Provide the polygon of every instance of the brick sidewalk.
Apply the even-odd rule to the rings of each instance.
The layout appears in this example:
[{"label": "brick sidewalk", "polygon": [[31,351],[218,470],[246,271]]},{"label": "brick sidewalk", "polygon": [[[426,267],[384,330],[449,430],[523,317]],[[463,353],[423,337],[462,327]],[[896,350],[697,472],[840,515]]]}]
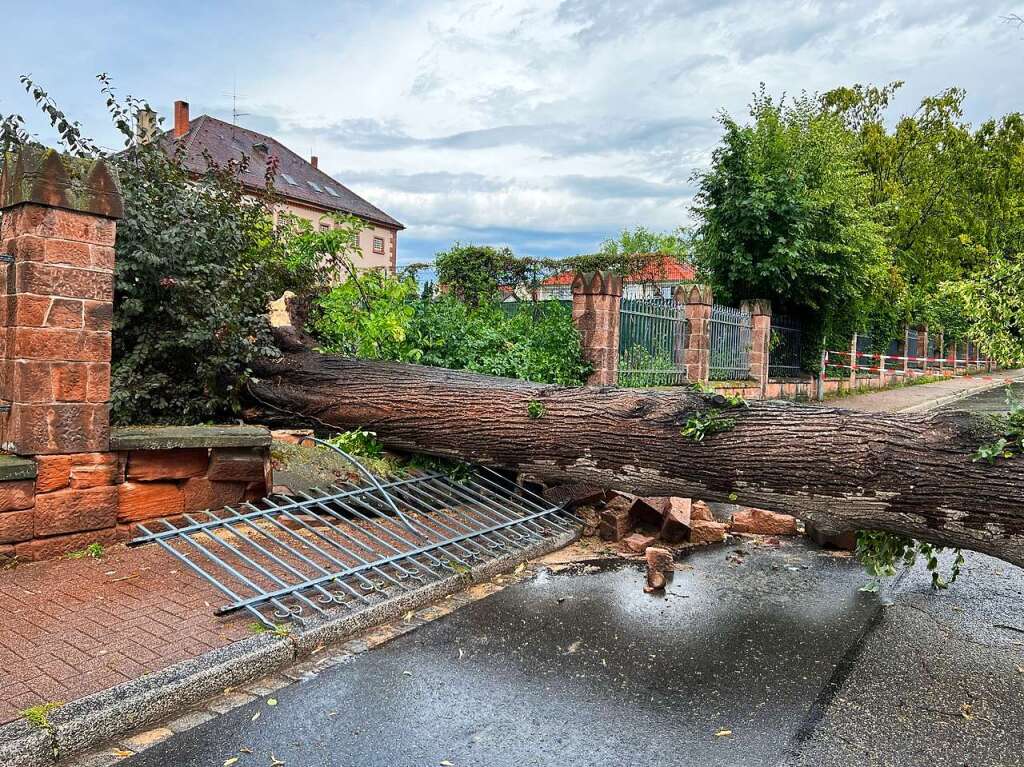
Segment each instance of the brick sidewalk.
[{"label": "brick sidewalk", "polygon": [[131,549],[118,545],[109,547],[103,559],[62,559],[23,564],[0,574],[0,724],[17,718],[21,710],[48,701],[71,701],[217,648],[250,635],[250,618],[243,615],[216,618],[212,611],[226,601],[222,594],[154,546]]}]

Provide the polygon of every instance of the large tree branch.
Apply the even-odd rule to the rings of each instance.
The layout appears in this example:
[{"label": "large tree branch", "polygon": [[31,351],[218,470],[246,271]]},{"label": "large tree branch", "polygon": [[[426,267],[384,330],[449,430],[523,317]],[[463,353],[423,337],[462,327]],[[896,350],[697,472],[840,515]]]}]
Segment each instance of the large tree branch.
[{"label": "large tree branch", "polygon": [[[264,409],[284,411],[342,429],[360,426],[376,432],[387,446],[521,470],[549,480],[583,480],[647,495],[676,495],[743,503],[793,514],[827,531],[880,528],[940,544],[969,548],[1024,566],[1024,459],[975,463],[971,457],[979,444],[991,438],[991,424],[967,415],[906,415],[857,413],[834,408],[778,402],[756,402],[732,409],[721,400],[694,392],[602,387],[564,388],[406,364],[364,361],[300,352],[259,364],[249,390]],[[733,427],[697,442],[680,434],[690,418],[714,408],[736,421]],[[530,402],[540,402],[544,414],[531,418]]]}]

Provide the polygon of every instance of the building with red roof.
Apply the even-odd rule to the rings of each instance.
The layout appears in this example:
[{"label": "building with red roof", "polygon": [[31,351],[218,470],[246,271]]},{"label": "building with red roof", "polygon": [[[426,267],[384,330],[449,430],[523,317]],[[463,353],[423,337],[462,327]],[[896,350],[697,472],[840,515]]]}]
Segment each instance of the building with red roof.
[{"label": "building with red roof", "polygon": [[[674,257],[665,255],[658,260],[652,259],[644,268],[625,277],[623,281],[623,297],[631,299],[657,296],[670,297],[676,285],[695,281],[695,272],[691,265]],[[538,290],[538,300],[560,299],[567,300],[572,298],[571,286],[576,273],[571,269],[551,276],[544,280]]]}]

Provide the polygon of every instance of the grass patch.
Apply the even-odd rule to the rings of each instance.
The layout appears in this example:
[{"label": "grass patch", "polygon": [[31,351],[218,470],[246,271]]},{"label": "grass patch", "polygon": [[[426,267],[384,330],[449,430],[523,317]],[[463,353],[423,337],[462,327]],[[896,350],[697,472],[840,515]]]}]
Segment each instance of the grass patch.
[{"label": "grass patch", "polygon": [[45,702],[21,711],[20,715],[32,725],[42,729],[50,729],[51,726],[48,717],[50,713],[64,705],[63,702]]},{"label": "grass patch", "polygon": [[268,633],[279,638],[284,638],[289,636],[291,629],[287,624],[275,623],[273,628],[268,627],[267,625],[259,621],[254,621],[249,624],[250,631],[254,634],[264,634]]},{"label": "grass patch", "polygon": [[94,542],[83,549],[68,553],[66,558],[75,560],[84,558],[101,559],[105,556],[105,551],[103,545],[98,542]]}]

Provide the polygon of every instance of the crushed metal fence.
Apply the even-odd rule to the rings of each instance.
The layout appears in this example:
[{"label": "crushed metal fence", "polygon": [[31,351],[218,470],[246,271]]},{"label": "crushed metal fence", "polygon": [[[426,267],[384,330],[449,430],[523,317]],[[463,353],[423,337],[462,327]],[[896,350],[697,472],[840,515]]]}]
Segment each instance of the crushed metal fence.
[{"label": "crushed metal fence", "polygon": [[743,310],[714,303],[711,312],[709,333],[710,337],[710,364],[709,379],[714,380],[738,380],[750,378],[750,364],[749,359],[751,347],[752,323],[750,313]]},{"label": "crushed metal fence", "polygon": [[638,299],[622,299],[620,311],[618,385],[634,387],[680,385],[687,382],[685,354],[688,327],[683,304],[677,302],[672,298],[651,297]]},{"label": "crushed metal fence", "polygon": [[576,530],[579,521],[575,516],[486,468],[466,469],[466,475],[457,479],[442,473],[415,471],[400,478],[382,479],[363,470],[365,481],[348,481],[287,496],[273,495],[253,503],[184,515],[177,524],[164,519],[137,525],[140,533],[129,545],[156,544],[220,591],[227,601],[215,613],[222,615],[244,610],[270,628],[286,618],[301,622],[310,616],[323,615],[330,606],[352,611],[455,573],[466,573],[477,563],[526,548],[546,538]]},{"label": "crushed metal fence", "polygon": [[799,322],[795,319],[780,315],[774,315],[771,320],[771,334],[769,342],[769,378],[777,378],[796,377],[800,375],[802,370],[802,331]]}]

